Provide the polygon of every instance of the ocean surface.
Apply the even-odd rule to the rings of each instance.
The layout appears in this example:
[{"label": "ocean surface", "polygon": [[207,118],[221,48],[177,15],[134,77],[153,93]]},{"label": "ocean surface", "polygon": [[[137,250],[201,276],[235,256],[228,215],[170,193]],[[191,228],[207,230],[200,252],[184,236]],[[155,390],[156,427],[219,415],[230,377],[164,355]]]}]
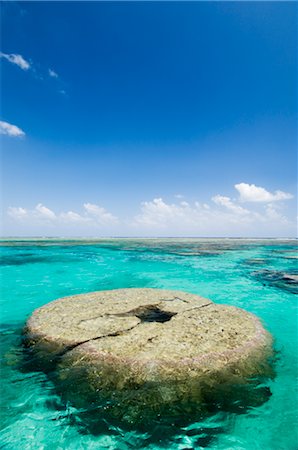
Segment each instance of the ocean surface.
[{"label": "ocean surface", "polygon": [[[1,449],[14,450],[36,449],[40,450],[79,449],[176,449],[291,450],[298,450],[297,418],[297,373],[298,363],[297,292],[297,240],[191,239],[123,239],[66,241],[68,240],[46,240],[1,241],[1,355],[2,359],[1,378]],[[78,411],[73,405],[63,403],[48,375],[23,365],[22,328],[33,310],[56,298],[91,291],[130,287],[145,287],[183,290],[209,298],[214,302],[238,306],[258,315],[274,338],[275,352],[275,377],[264,381],[264,386],[270,394],[245,408],[237,407],[229,411],[214,408],[214,413],[185,420],[181,418],[176,420],[156,419],[148,428],[128,427],[120,423],[110,422],[99,407],[96,411],[96,423],[88,421],[88,411]]]}]

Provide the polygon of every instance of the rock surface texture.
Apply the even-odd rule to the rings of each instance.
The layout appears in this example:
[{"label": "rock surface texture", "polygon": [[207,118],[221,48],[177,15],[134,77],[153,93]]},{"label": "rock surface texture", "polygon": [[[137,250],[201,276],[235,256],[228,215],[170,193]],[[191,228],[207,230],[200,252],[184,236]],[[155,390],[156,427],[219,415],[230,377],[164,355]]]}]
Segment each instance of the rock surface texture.
[{"label": "rock surface texture", "polygon": [[267,362],[272,350],[272,339],[257,317],[236,307],[216,304],[207,299],[184,292],[153,289],[121,289],[84,294],[63,298],[52,302],[36,310],[28,321],[25,330],[27,342],[35,351],[41,361],[55,360],[57,377],[79,406],[105,398],[112,411],[123,418],[139,416],[143,406],[157,412],[176,403],[181,411],[190,405],[206,402],[209,394],[228,384],[243,384],[248,378],[266,374],[268,367]]}]

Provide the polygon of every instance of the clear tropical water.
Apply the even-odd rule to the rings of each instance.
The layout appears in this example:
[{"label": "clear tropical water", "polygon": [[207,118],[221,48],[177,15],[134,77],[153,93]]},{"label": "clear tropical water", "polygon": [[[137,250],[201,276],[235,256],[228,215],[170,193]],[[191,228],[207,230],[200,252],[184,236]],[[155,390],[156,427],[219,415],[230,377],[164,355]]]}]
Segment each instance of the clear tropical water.
[{"label": "clear tropical water", "polygon": [[[298,450],[297,421],[297,356],[298,340],[297,317],[297,249],[295,241],[203,240],[112,240],[71,242],[67,241],[1,242],[1,349],[2,359],[1,382],[1,448],[10,450],[47,449],[185,449],[288,450]],[[192,421],[162,424],[158,419],[147,429],[124,428],[121,423],[109,423],[99,411],[96,428],[88,427],[77,410],[72,405],[63,403],[51,382],[43,372],[22,370],[20,363],[22,354],[21,331],[27,318],[34,309],[58,297],[91,291],[124,287],[147,287],[184,290],[210,298],[215,302],[238,306],[258,315],[274,337],[277,354],[276,377],[266,382],[272,394],[266,401],[242,411],[227,412],[219,411]]]}]

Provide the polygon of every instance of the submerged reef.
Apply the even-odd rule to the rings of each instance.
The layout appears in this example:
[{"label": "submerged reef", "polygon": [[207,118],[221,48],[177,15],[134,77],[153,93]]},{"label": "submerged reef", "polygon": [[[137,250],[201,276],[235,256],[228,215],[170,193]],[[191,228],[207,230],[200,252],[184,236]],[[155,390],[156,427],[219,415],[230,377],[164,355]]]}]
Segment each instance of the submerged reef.
[{"label": "submerged reef", "polygon": [[259,271],[253,272],[253,276],[264,285],[269,285],[273,287],[287,291],[294,294],[298,294],[298,272],[292,273],[287,273],[279,271],[265,269]]},{"label": "submerged reef", "polygon": [[130,423],[137,422],[165,413],[169,416],[187,415],[222,401],[226,403],[234,401],[235,397],[243,395],[248,384],[259,377],[270,376],[272,371],[269,361],[272,354],[272,338],[256,316],[236,307],[216,304],[209,300],[189,293],[146,288],[142,289],[123,289],[96,292],[59,299],[36,310],[28,320],[24,332],[25,345],[33,354],[40,368],[46,370],[50,367],[56,385],[62,397],[79,408],[99,404],[104,405],[103,409],[113,417]]}]

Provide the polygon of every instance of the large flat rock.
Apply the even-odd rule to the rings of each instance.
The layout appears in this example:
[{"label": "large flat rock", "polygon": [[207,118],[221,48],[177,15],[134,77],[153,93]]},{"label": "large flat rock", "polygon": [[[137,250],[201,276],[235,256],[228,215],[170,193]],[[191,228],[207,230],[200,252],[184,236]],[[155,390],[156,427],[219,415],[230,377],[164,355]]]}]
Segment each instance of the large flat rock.
[{"label": "large flat rock", "polygon": [[[57,351],[88,341],[119,333],[124,333],[137,325],[146,321],[154,320],[161,321],[169,319],[174,315],[192,308],[197,308],[212,303],[211,301],[195,295],[182,292],[143,288],[145,289],[124,289],[94,292],[80,295],[66,297],[52,302],[34,311],[27,323],[26,329],[27,335],[31,337],[32,342],[47,345],[54,351],[57,346]],[[158,314],[162,310],[165,314],[165,318]],[[147,319],[142,316],[147,315]]]},{"label": "large flat rock", "polygon": [[200,402],[204,400],[206,392],[226,383],[242,383],[249,378],[264,374],[267,370],[267,359],[271,352],[272,339],[257,317],[239,308],[216,304],[205,298],[183,292],[154,289],[120,289],[86,294],[59,299],[44,306],[33,313],[26,326],[27,341],[44,361],[58,357],[56,367],[58,378],[68,385],[76,398],[94,400],[97,396],[107,398],[111,397],[125,408],[143,405],[157,410],[160,405],[175,403]]}]

